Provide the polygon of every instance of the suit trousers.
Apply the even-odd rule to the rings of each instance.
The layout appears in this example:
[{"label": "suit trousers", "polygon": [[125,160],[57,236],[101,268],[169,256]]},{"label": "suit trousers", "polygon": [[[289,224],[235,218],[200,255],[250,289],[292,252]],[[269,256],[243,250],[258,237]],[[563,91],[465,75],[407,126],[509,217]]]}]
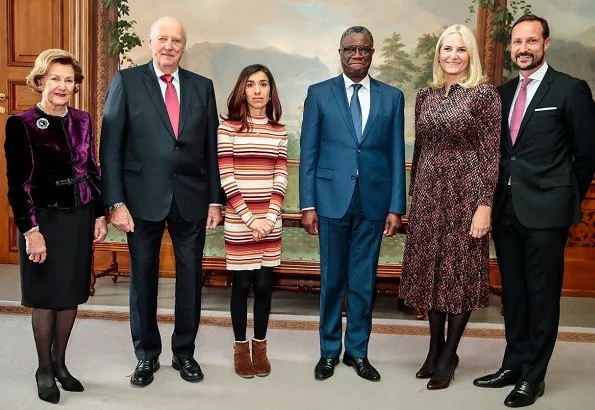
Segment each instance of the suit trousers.
[{"label": "suit trousers", "polygon": [[341,218],[319,217],[319,230],[321,273],[320,324],[319,331],[321,356],[327,358],[338,358],[342,350],[342,310],[345,293],[347,293],[347,325],[345,333],[345,352],[353,357],[359,358],[367,357],[367,352],[372,323],[372,315],[378,260],[385,222],[384,220],[367,220],[363,212],[358,184],[356,184],[352,199],[345,215]]},{"label": "suit trousers", "polygon": [[548,364],[554,349],[557,336],[560,311],[560,300],[564,268],[564,250],[568,234],[568,227],[545,229],[533,229],[523,226],[516,217],[511,195],[509,191],[503,204],[499,219],[493,222],[493,235],[502,282],[502,299],[504,310],[505,330],[507,344],[502,364],[502,368],[518,371],[523,379],[532,382],[540,382],[544,380]]},{"label": "suit trousers", "polygon": [[162,349],[161,339],[157,323],[158,276],[160,247],[166,222],[174,249],[176,276],[175,291],[175,322],[172,337],[172,352],[181,359],[194,357],[195,339],[198,331],[201,309],[202,275],[202,258],[205,239],[206,220],[186,221],[181,216],[174,196],[171,208],[165,219],[160,221],[150,221],[134,218],[135,230],[127,235],[131,262],[130,287],[130,323],[135,352],[138,360],[150,360],[158,358]]}]

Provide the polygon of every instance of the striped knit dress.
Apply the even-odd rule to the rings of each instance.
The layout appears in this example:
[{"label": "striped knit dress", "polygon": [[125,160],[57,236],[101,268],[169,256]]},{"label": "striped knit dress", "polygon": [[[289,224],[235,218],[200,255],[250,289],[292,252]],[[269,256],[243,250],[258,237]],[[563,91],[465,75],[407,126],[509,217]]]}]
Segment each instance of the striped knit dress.
[{"label": "striped knit dress", "polygon": [[[218,127],[218,160],[222,186],[227,196],[224,229],[226,256],[226,265],[228,270],[256,270],[263,266],[272,267],[280,264],[282,227],[281,208],[287,185],[287,134],[284,127],[271,125],[266,116],[259,117],[253,116],[248,119],[251,126],[250,130],[236,131],[241,127],[239,122],[225,121]],[[252,231],[248,226],[255,218],[266,218],[275,223],[273,231],[259,242],[255,242],[252,237]]]}]

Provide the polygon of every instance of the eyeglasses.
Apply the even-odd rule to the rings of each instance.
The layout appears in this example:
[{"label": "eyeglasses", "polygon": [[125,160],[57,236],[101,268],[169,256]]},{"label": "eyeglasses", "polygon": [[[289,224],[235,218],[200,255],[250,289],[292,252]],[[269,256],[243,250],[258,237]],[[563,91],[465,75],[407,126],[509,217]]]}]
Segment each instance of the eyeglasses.
[{"label": "eyeglasses", "polygon": [[340,49],[341,53],[347,56],[352,56],[356,54],[359,51],[360,54],[365,57],[369,56],[373,51],[374,49],[370,47],[365,46],[363,47],[355,47],[347,46],[349,47],[344,47]]}]

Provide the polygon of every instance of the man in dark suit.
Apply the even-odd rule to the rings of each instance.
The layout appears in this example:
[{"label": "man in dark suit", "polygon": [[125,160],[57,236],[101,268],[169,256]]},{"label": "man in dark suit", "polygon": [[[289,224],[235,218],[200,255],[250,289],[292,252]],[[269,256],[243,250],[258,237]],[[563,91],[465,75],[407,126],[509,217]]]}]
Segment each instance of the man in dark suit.
[{"label": "man in dark suit", "polygon": [[107,92],[102,128],[100,154],[106,204],[110,207],[111,224],[127,233],[131,264],[130,297],[130,316],[132,336],[138,364],[131,378],[132,385],[145,386],[153,382],[153,373],[159,369],[159,356],[162,346],[156,318],[160,244],[166,223],[173,244],[176,268],[175,307],[175,328],[172,336],[173,366],[185,381],[201,381],[204,375],[193,357],[200,317],[202,281],[201,263],[205,237],[205,227],[215,228],[221,220],[220,201],[220,180],[217,162],[217,144],[216,131],[218,123],[214,90],[211,80],[180,68],[179,64],[186,42],[186,33],[180,22],[172,17],[161,17],[151,27],[149,42],[153,59],[147,64],[117,72]]},{"label": "man in dark suit", "polygon": [[493,215],[493,234],[502,281],[503,302],[507,345],[501,368],[495,373],[476,379],[473,384],[480,387],[494,387],[515,386],[504,402],[507,407],[521,407],[533,404],[544,392],[544,379],[557,337],[564,266],[564,250],[569,227],[581,220],[581,201],[585,196],[592,180],[595,168],[595,107],[590,89],[586,82],[556,71],[545,62],[545,52],[550,44],[548,21],[533,15],[525,15],[514,23],[511,35],[511,56],[521,75],[498,88],[503,102],[500,179],[495,193]]},{"label": "man in dark suit", "polygon": [[365,27],[355,26],[346,30],[341,37],[339,53],[343,70],[341,75],[310,87],[305,101],[301,137],[300,174],[300,206],[303,212],[302,223],[308,234],[319,234],[321,271],[320,326],[320,341],[321,357],[315,368],[315,379],[322,380],[332,376],[342,350],[342,336],[341,315],[344,297],[347,290],[347,329],[345,335],[344,363],[355,368],[359,376],[372,381],[380,380],[380,375],[367,359],[372,320],[373,300],[378,259],[382,236],[393,236],[400,226],[400,215],[405,214],[404,122],[404,97],[400,90],[371,78],[368,73],[374,51],[372,34]]}]

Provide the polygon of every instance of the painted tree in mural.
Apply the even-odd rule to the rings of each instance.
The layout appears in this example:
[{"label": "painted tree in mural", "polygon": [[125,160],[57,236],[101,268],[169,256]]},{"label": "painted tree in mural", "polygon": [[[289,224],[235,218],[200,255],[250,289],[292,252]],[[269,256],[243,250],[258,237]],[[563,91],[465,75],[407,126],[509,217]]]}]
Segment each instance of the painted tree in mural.
[{"label": "painted tree in mural", "polygon": [[506,46],[503,68],[504,70],[504,79],[510,79],[516,75],[511,59],[509,45],[512,26],[515,20],[522,15],[532,13],[531,5],[523,0],[508,0],[507,6],[503,7],[500,1],[494,0],[472,0],[470,7],[469,6],[470,15],[467,21],[471,20],[471,15],[475,14],[477,7],[486,8],[491,11],[494,24],[491,35],[493,39],[500,42]]},{"label": "painted tree in mural", "polygon": [[405,49],[405,45],[401,39],[401,34],[394,33],[384,40],[381,50],[381,56],[384,62],[378,66],[377,71],[378,71],[377,78],[382,81],[397,87],[403,88],[406,84],[410,82],[417,71],[417,67],[413,63],[409,54]]},{"label": "painted tree in mural", "polygon": [[420,88],[426,87],[433,77],[433,64],[436,45],[440,36],[435,33],[426,33],[418,38],[416,48],[414,54],[417,59],[419,68],[415,76],[413,87]]}]

